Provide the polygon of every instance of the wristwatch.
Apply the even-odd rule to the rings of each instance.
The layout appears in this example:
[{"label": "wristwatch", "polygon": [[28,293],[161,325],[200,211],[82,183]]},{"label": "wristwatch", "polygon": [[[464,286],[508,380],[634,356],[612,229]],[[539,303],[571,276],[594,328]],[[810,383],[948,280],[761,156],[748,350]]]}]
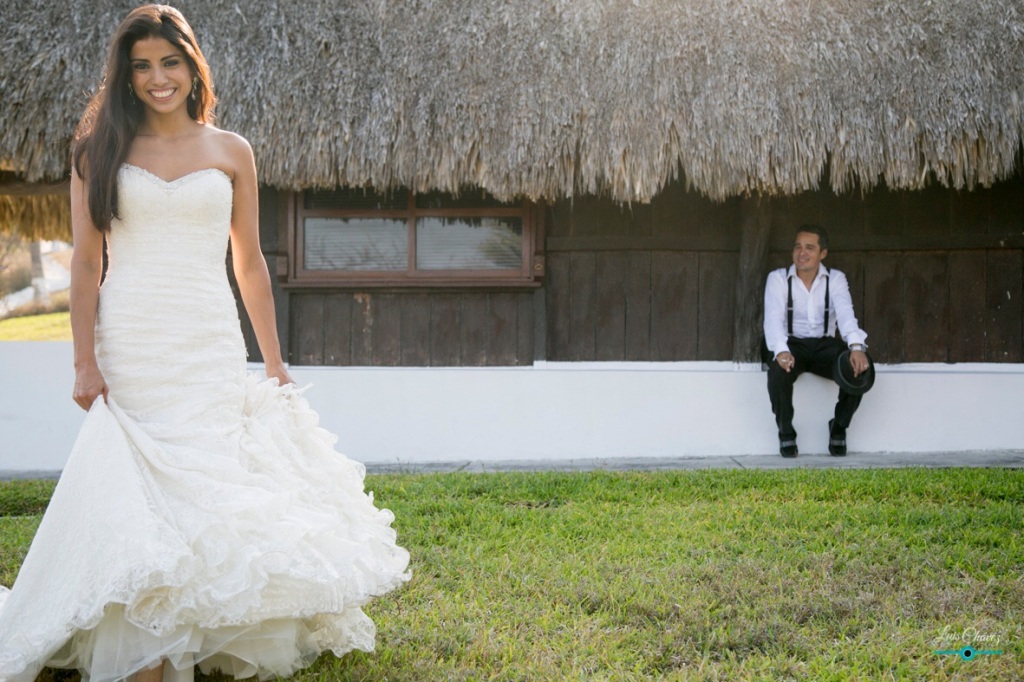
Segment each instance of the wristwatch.
[{"label": "wristwatch", "polygon": [[849,345],[849,349],[852,351],[863,351],[867,348],[866,344],[860,343],[854,343]]}]

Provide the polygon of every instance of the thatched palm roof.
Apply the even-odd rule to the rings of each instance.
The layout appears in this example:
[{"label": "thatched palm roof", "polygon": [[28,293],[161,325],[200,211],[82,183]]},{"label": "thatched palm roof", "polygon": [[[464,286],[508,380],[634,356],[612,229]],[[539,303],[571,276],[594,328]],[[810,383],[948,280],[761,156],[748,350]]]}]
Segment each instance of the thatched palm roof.
[{"label": "thatched palm roof", "polygon": [[70,240],[70,205],[66,191],[62,194],[53,194],[26,196],[11,196],[2,194],[4,188],[0,187],[0,234],[16,232],[27,240],[50,239]]},{"label": "thatched palm roof", "polygon": [[[825,165],[834,191],[885,183],[892,188],[919,188],[929,177],[956,188],[989,183],[1011,173],[1024,131],[1024,11],[1020,0],[944,0],[932,3],[891,0],[438,0],[317,0],[287,1],[186,0],[177,4],[190,20],[213,69],[219,98],[219,124],[250,139],[264,183],[285,188],[347,184],[452,190],[465,185],[480,185],[498,196],[563,197],[578,193],[604,193],[624,201],[646,201],[680,173],[693,188],[715,199],[751,192],[786,194],[817,187]],[[133,3],[120,0],[8,0],[0,4],[0,159],[8,159],[26,181],[65,177],[68,140],[89,90],[98,83],[106,39]]]}]

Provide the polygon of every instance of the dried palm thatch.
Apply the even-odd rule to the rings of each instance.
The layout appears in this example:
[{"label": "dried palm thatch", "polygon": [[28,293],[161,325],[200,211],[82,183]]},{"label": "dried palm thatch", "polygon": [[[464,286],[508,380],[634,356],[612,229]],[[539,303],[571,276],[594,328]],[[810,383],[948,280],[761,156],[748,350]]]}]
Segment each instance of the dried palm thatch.
[{"label": "dried palm thatch", "polygon": [[[620,201],[647,201],[680,173],[690,186],[714,199],[745,193],[788,194],[817,187],[828,164],[828,184],[837,192],[884,182],[891,188],[919,188],[930,179],[959,189],[987,184],[1011,174],[1024,132],[1024,13],[1019,0],[945,0],[931,3],[866,0],[310,0],[299,2],[184,0],[178,4],[194,27],[215,74],[220,125],[250,139],[263,183],[283,188],[344,185],[448,190],[476,184],[501,197],[557,198],[583,193],[607,194]],[[15,0],[0,4],[0,152],[26,180],[58,179],[67,173],[67,142],[90,90],[98,84],[106,40],[133,2],[124,0]]]},{"label": "dried palm thatch", "polygon": [[0,233],[16,232],[27,240],[54,239],[70,241],[70,202],[66,195],[53,195],[10,196],[0,193]]}]

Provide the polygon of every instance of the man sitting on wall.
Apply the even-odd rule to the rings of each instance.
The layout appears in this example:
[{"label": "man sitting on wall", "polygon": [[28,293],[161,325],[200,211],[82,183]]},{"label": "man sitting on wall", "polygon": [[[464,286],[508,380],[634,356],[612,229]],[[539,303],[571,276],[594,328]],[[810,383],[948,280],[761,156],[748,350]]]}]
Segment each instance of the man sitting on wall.
[{"label": "man sitting on wall", "polygon": [[[770,272],[766,282],[764,326],[769,393],[778,428],[781,456],[789,458],[798,456],[796,432],[793,426],[793,385],[801,373],[807,371],[837,381],[840,389],[834,417],[829,423],[829,453],[837,457],[847,453],[846,431],[864,393],[873,385],[874,370],[866,351],[866,333],[860,329],[855,316],[846,276],[840,271],[827,268],[823,263],[828,251],[827,233],[819,226],[805,225],[798,228],[792,253],[793,265]],[[837,325],[843,341],[835,337]]]}]

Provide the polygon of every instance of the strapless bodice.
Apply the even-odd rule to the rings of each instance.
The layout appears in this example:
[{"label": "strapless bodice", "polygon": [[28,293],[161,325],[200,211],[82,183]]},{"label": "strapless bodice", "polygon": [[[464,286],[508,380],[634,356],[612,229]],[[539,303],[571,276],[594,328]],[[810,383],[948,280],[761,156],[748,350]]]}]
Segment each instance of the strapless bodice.
[{"label": "strapless bodice", "polygon": [[[245,367],[244,341],[240,331],[237,306],[227,276],[225,258],[230,230],[233,190],[231,179],[219,169],[198,170],[169,183],[139,167],[125,164],[118,174],[119,217],[112,222],[108,238],[109,269],[101,289],[97,325],[97,360],[116,400],[132,417],[145,423],[161,424],[170,431],[183,421],[199,425],[233,424],[242,402]],[[193,394],[205,396],[203,401],[190,399]]]}]

